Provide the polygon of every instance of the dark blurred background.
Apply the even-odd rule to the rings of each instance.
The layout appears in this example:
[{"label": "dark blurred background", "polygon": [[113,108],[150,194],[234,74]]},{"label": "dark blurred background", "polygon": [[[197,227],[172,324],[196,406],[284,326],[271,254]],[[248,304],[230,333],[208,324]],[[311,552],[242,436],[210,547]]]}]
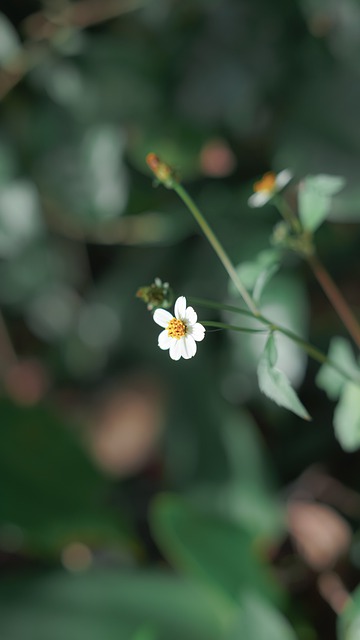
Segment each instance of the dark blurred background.
[{"label": "dark blurred background", "polygon": [[[231,295],[227,275],[176,194],[153,184],[144,159],[152,151],[176,168],[237,265],[266,247],[278,216],[272,205],[255,211],[246,205],[254,182],[263,172],[291,167],[297,179],[314,172],[344,175],[348,185],[334,200],[330,220],[317,234],[319,253],[355,312],[359,314],[360,124],[360,4],[359,0],[98,0],[26,2],[18,0],[0,3],[0,373],[0,635],[2,640],[237,640],[358,640],[358,618],[335,620],[359,578],[360,455],[343,453],[332,432],[333,405],[313,382],[318,368],[287,340],[279,343],[281,363],[314,419],[308,424],[259,395],[255,368],[264,340],[258,337],[209,331],[194,360],[175,362],[157,348],[158,328],[135,292],[158,277],[169,282],[176,294],[224,301]],[[332,336],[346,333],[306,266],[295,256],[287,256],[283,268],[264,293],[263,308],[326,351]],[[197,309],[200,320],[221,319],[219,312]]]}]

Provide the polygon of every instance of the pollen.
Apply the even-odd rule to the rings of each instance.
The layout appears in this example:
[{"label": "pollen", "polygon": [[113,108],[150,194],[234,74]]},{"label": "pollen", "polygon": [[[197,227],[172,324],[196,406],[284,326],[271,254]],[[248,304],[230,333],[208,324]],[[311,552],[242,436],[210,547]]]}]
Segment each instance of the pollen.
[{"label": "pollen", "polygon": [[172,338],[180,339],[181,338],[185,335],[186,335],[186,327],[185,323],[181,320],[174,318],[168,323],[167,328],[168,336]]},{"label": "pollen", "polygon": [[274,190],[276,183],[276,174],[272,172],[268,172],[263,175],[260,181],[255,182],[253,186],[254,192],[266,192],[270,193]]}]

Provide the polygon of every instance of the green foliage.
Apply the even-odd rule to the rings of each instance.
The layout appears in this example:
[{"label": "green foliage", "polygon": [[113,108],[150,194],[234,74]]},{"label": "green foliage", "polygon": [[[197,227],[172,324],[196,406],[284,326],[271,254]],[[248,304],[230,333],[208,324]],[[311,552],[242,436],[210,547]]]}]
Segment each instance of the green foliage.
[{"label": "green foliage", "polygon": [[281,256],[280,252],[274,249],[269,249],[261,252],[257,255],[253,261],[248,261],[239,265],[237,268],[237,272],[247,289],[252,292],[253,297],[256,302],[259,302],[264,288],[279,269]]},{"label": "green foliage", "polygon": [[0,634],[8,640],[22,640],[25,636],[31,640],[64,640],[98,640],[101,636],[111,640],[121,638],[135,638],[139,640],[166,640],[170,638],[181,640],[185,637],[191,640],[221,640],[229,615],[228,607],[210,591],[188,580],[177,579],[165,574],[139,574],[134,572],[94,570],[83,575],[70,575],[60,571],[41,575],[14,577],[6,581],[6,588],[1,587],[0,622]]},{"label": "green foliage", "polygon": [[[180,174],[255,300],[265,316],[325,351],[332,335],[339,333],[339,322],[302,259],[311,255],[314,231],[319,255],[357,315],[359,241],[359,212],[360,139],[357,133],[360,107],[358,2],[344,0],[336,11],[329,1],[210,0],[103,2],[75,3],[35,3],[40,14],[28,16],[34,3],[10,3],[0,16],[0,370],[3,398],[0,404],[0,564],[6,568],[0,588],[0,637],[9,640],[98,640],[102,638],[132,640],[294,640],[286,616],[295,622],[299,640],[334,639],[332,613],[314,597],[315,583],[297,549],[287,539],[286,499],[306,479],[308,466],[320,464],[333,473],[336,487],[351,484],[352,496],[359,491],[358,457],[339,452],[330,424],[328,397],[314,387],[314,364],[300,346],[278,332],[266,342],[268,334],[212,331],[210,327],[194,361],[173,363],[157,349],[157,327],[134,293],[157,278],[170,283],[175,295],[198,296],[241,306],[243,302],[229,290],[227,277],[194,221],[171,191],[153,188],[144,156],[156,152]],[[318,386],[335,402],[335,435],[347,452],[359,447],[359,389],[327,363],[317,377]],[[264,209],[250,210],[247,204],[256,175],[288,167],[304,181],[294,180],[278,195],[295,217],[275,230],[276,249],[266,249],[268,239],[279,218],[274,197]],[[76,576],[64,569],[64,549],[76,541],[87,546],[95,568]],[[200,320],[215,320],[263,330],[265,326],[252,318],[222,310],[195,306]],[[340,338],[331,345],[329,357],[351,376],[358,376],[357,353]],[[357,592],[340,619],[340,640],[357,635]],[[302,417],[309,418],[292,387],[298,390],[315,421],[308,426],[260,396],[256,368],[264,394]],[[45,388],[29,401],[37,374],[22,378],[30,361],[42,369]],[[344,574],[356,578],[351,555],[343,557]],[[172,564],[165,575],[156,572],[166,557]],[[134,564],[131,572],[123,571],[122,554]],[[88,449],[81,443],[96,436],[97,445]],[[295,228],[298,215],[304,232],[298,236]],[[356,509],[350,516],[357,530],[359,525]],[[315,536],[307,543],[316,554]]]},{"label": "green foliage", "polygon": [[339,192],[343,188],[345,181],[343,177],[337,176],[319,175],[317,176],[309,176],[304,179],[299,188],[299,214],[303,227],[310,232],[315,232],[325,219],[326,219],[330,212],[332,196]]},{"label": "green foliage", "polygon": [[358,449],[360,445],[360,389],[359,384],[348,382],[344,387],[338,404],[335,410],[334,421],[335,433],[341,445],[345,451],[354,451]]},{"label": "green foliage", "polygon": [[214,588],[218,589],[229,598],[236,600],[243,591],[252,590],[274,599],[279,590],[274,579],[272,579],[255,550],[252,538],[246,531],[223,518],[216,517],[205,512],[201,513],[182,499],[173,495],[159,496],[152,509],[152,525],[155,536],[162,549],[173,564],[190,575],[199,577]]},{"label": "green foliage", "polygon": [[291,386],[285,374],[276,368],[277,358],[277,352],[274,335],[272,333],[268,339],[262,356],[258,366],[258,378],[260,390],[277,404],[288,409],[297,415],[307,420],[311,420],[309,414],[298,398],[296,393]]},{"label": "green foliage", "polygon": [[10,524],[21,532],[22,543],[20,547],[23,551],[43,555],[58,555],[66,544],[75,540],[97,545],[107,543],[117,545],[125,544],[131,531],[104,505],[110,489],[108,481],[94,468],[71,432],[69,427],[51,411],[45,408],[23,409],[3,399],[0,405],[1,436],[0,463],[0,483],[2,487],[0,510],[0,522]]},{"label": "green foliage", "polygon": [[3,13],[0,13],[0,65],[4,66],[13,61],[13,60],[21,50],[20,45],[20,40],[16,31],[11,23]]},{"label": "green foliage", "polygon": [[[356,382],[352,382],[338,371],[334,370],[329,364],[324,364],[320,370],[316,379],[317,385],[326,391],[330,399],[339,401],[336,407],[334,415],[334,425],[336,437],[345,451],[354,451],[360,447],[360,387]],[[349,342],[343,338],[337,337],[331,341],[329,352],[329,359],[334,362],[349,376],[360,380],[360,371],[355,360],[352,348]]]},{"label": "green foliage", "polygon": [[345,607],[338,620],[338,640],[358,640],[359,636],[360,614],[360,589],[358,588],[351,594],[351,598]]}]

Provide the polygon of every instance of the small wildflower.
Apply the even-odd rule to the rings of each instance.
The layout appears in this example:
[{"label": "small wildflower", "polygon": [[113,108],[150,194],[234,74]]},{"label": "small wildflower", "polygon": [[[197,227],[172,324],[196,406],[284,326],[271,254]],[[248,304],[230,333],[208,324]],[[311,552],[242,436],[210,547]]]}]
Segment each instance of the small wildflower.
[{"label": "small wildflower", "polygon": [[274,172],[265,173],[261,180],[255,182],[253,188],[254,192],[248,200],[248,205],[252,207],[260,207],[266,204],[275,195],[285,187],[289,183],[293,176],[292,171],[285,169],[276,175]]},{"label": "small wildflower", "polygon": [[164,284],[160,278],[155,278],[154,282],[151,285],[142,287],[137,291],[136,296],[144,301],[147,305],[147,309],[151,311],[155,308],[160,307],[164,307],[166,308],[171,306],[173,299],[173,293],[168,282],[164,282]]},{"label": "small wildflower", "polygon": [[174,308],[174,316],[164,309],[157,309],[153,317],[155,322],[164,329],[160,334],[158,340],[158,346],[163,350],[169,349],[169,355],[174,360],[178,360],[182,357],[188,359],[196,355],[197,348],[196,341],[202,341],[205,336],[205,328],[201,324],[197,322],[197,314],[191,306],[186,307],[186,297],[182,296],[176,300]]},{"label": "small wildflower", "polygon": [[170,189],[174,188],[174,184],[178,182],[178,178],[175,170],[165,163],[154,153],[149,153],[146,157],[147,164],[151,170],[154,174],[158,182],[162,184],[166,187]]}]

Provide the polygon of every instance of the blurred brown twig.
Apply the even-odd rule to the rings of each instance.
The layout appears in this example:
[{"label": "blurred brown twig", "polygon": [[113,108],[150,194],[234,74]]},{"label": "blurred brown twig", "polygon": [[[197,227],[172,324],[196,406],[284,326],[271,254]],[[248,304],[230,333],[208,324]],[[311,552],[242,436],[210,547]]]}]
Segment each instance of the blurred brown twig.
[{"label": "blurred brown twig", "polygon": [[22,78],[46,56],[50,45],[62,33],[66,34],[69,29],[82,30],[140,8],[150,0],[105,0],[100,2],[96,0],[82,0],[72,5],[67,5],[60,10],[52,12],[44,10],[31,15],[22,23],[22,30],[25,35],[25,40],[19,53],[0,70],[0,101],[22,80]]}]

